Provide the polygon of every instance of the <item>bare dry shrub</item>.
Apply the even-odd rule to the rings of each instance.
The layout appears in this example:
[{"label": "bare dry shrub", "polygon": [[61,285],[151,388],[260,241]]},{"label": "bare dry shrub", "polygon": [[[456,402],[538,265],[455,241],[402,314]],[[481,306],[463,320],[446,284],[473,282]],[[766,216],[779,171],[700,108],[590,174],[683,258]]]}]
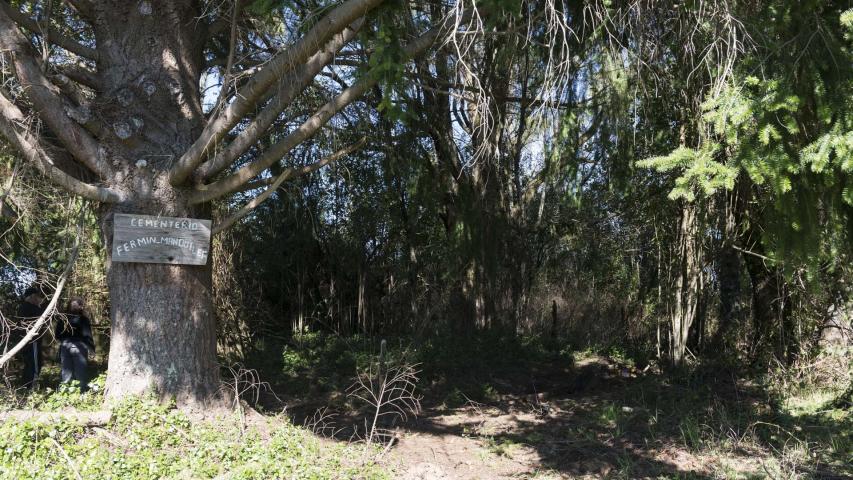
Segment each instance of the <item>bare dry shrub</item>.
[{"label": "bare dry shrub", "polygon": [[[370,413],[364,422],[363,440],[368,444],[379,443],[386,446],[386,449],[392,445],[395,437],[393,427],[399,422],[406,422],[410,416],[416,416],[420,411],[420,399],[415,392],[419,373],[418,364],[411,364],[403,361],[391,366],[386,365],[383,348],[378,361],[370,364],[367,368],[358,373],[354,382],[347,390],[347,396],[362,401],[368,408]],[[357,428],[354,437],[361,437]]]},{"label": "bare dry shrub", "polygon": [[261,380],[257,371],[253,369],[248,369],[238,364],[227,367],[230,375],[229,379],[224,381],[221,390],[224,395],[231,398],[232,406],[240,417],[241,424],[243,431],[245,431],[246,421],[246,411],[242,401],[249,401],[251,405],[255,405],[259,402],[262,391],[268,392],[275,397],[277,401],[281,402],[281,399],[276,396],[268,382]]}]

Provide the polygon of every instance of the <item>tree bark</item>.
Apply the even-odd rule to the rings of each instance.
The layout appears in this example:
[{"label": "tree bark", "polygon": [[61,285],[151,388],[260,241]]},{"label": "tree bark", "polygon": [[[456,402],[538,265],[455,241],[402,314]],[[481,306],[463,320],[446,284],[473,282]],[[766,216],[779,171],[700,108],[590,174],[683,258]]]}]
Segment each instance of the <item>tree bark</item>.
[{"label": "tree bark", "polygon": [[717,253],[716,270],[719,286],[719,321],[711,343],[712,350],[719,354],[724,355],[734,347],[731,332],[741,318],[741,284],[743,265],[741,258],[741,252],[736,248],[739,238],[741,228],[751,195],[750,190],[751,182],[745,175],[741,175],[736,181],[735,188],[730,192],[725,192],[719,198],[721,205],[721,215],[723,237]]},{"label": "tree bark", "polygon": [[208,407],[218,404],[219,370],[216,353],[216,323],[212,298],[211,261],[205,266],[128,263],[113,262],[111,257],[114,213],[121,213],[200,218],[211,218],[210,205],[189,207],[190,188],[170,186],[168,171],[193,142],[205,124],[198,88],[203,60],[198,4],[187,0],[126,5],[113,1],[96,3],[93,27],[99,54],[97,67],[103,88],[92,103],[93,115],[103,119],[110,131],[102,132],[100,156],[116,173],[109,178],[109,184],[124,194],[125,201],[101,206],[101,227],[105,243],[107,280],[110,293],[111,332],[106,394],[109,399],[152,392],[163,401],[173,399],[183,408]]}]

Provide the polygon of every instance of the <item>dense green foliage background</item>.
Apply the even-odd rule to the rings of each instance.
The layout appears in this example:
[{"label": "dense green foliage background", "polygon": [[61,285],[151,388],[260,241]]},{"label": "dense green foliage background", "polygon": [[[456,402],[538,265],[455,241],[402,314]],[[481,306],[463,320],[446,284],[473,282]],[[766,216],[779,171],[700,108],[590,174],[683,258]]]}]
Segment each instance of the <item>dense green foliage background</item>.
[{"label": "dense green foliage background", "polygon": [[[578,435],[648,428],[648,438],[676,438],[691,450],[735,451],[745,438],[777,456],[779,474],[811,462],[849,470],[853,319],[853,8],[849,0],[664,2],[607,0],[567,3],[493,0],[474,2],[483,12],[481,31],[451,38],[411,62],[400,55],[401,38],[438,22],[454,5],[438,2],[391,2],[374,12],[339,68],[317,78],[309,94],[281,115],[262,144],[246,155],[255,157],[362,75],[376,75],[383,81],[270,170],[273,176],[365,139],[363,148],[316,172],[282,184],[266,202],[213,240],[212,262],[221,364],[251,367],[278,392],[327,400],[358,411],[343,394],[354,374],[375,364],[382,340],[389,346],[383,361],[417,364],[428,399],[440,408],[498,400],[494,372],[524,373],[543,363],[567,368],[580,357],[607,356],[627,372],[667,372],[673,380],[639,380],[621,397],[588,410],[591,426]],[[71,478],[73,464],[85,478],[198,478],[236,471],[234,478],[386,478],[388,471],[364,460],[365,450],[338,445],[331,453],[308,432],[280,421],[255,432],[231,418],[212,426],[145,399],[131,399],[117,407],[108,429],[130,444],[112,445],[110,437],[69,423],[13,422],[0,426],[0,477]],[[51,284],[67,262],[78,217],[85,227],[80,256],[64,296],[84,295],[97,332],[96,369],[103,369],[109,346],[109,308],[98,206],[65,196],[8,149],[0,157],[0,312],[9,319],[24,288],[33,281]],[[331,3],[259,0],[245,3],[245,23],[260,35],[304,31]],[[99,394],[78,395],[67,389],[21,399],[8,394],[0,406],[48,410],[99,408]],[[748,399],[720,377],[755,377]],[[245,198],[213,204],[215,220]],[[815,431],[789,433],[807,420]],[[226,1],[209,7],[227,18]],[[4,321],[0,337],[5,345],[10,324]],[[782,464],[789,452],[796,460],[788,470]],[[222,78],[214,64],[206,74]]]}]

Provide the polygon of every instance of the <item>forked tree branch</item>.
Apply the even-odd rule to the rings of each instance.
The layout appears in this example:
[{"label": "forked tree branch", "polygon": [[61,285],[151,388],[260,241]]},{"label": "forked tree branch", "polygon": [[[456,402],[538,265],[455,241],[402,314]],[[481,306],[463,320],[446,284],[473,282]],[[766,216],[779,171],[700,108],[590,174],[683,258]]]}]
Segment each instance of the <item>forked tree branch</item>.
[{"label": "forked tree branch", "polygon": [[[62,48],[79,56],[93,60],[97,60],[98,56],[97,50],[82,44],[63,35],[55,28],[49,27],[46,33],[50,42]],[[17,24],[31,32],[39,34],[45,30],[37,22],[15,8],[4,2],[0,2],[0,9]]]},{"label": "forked tree branch", "polygon": [[78,180],[59,168],[39,140],[37,136],[30,132],[25,124],[26,118],[23,113],[7,96],[4,92],[0,91],[0,133],[7,138],[26,160],[31,161],[38,170],[56,184],[75,194],[88,199],[101,202],[116,203],[122,201],[122,196],[117,192],[108,188],[95,186]]},{"label": "forked tree branch", "polygon": [[210,122],[193,144],[174,165],[170,172],[170,182],[174,185],[181,185],[203,160],[206,153],[211,149],[240,121],[247,115],[283,75],[302,64],[333,37],[382,2],[382,0],[347,0],[324,17],[299,40],[288,48],[277,54],[236,93],[234,101]]},{"label": "forked tree branch", "polygon": [[355,151],[363,146],[367,138],[362,138],[356,143],[338,151],[318,161],[311,164],[299,167],[290,167],[285,170],[275,178],[267,189],[256,197],[251,200],[237,211],[229,215],[220,222],[213,226],[212,230],[212,234],[218,233],[230,227],[236,222],[247,215],[266,200],[280,187],[282,183],[290,179],[311,173]]},{"label": "forked tree branch", "polygon": [[80,162],[101,178],[105,178],[111,171],[107,163],[100,158],[99,145],[93,137],[67,115],[63,107],[65,99],[59,88],[47,79],[31,53],[31,46],[6,13],[0,8],[0,48],[10,53],[14,64],[16,77],[26,93],[27,98],[32,102],[41,119],[46,123],[68,151]]},{"label": "forked tree branch", "polygon": [[358,31],[364,23],[364,19],[359,19],[334,37],[322,50],[316,53],[304,64],[280,81],[276,93],[263,109],[239,135],[211,159],[201,165],[199,170],[201,177],[207,179],[211,178],[230,165],[254,144],[276,120],[284,109],[303,91],[309,86],[317,74],[333,60],[338,51],[356,36]]},{"label": "forked tree branch", "polygon": [[[232,174],[212,184],[200,186],[197,191],[191,197],[190,202],[195,204],[209,201],[236,190],[253,179],[287,154],[294,148],[315,134],[336,113],[360,97],[377,83],[379,79],[376,75],[369,74],[325,104],[295,130],[271,147],[259,158],[243,166]],[[449,28],[447,23],[429,31],[416,39],[404,48],[404,57],[410,58],[424,52],[432,45],[439,34]]]}]

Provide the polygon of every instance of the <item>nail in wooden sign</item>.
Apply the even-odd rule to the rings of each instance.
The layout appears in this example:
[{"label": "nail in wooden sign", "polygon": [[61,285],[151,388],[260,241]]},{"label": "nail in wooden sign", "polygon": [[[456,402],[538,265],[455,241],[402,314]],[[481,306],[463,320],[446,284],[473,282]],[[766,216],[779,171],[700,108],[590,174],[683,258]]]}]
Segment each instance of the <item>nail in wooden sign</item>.
[{"label": "nail in wooden sign", "polygon": [[112,262],[158,263],[197,265],[206,265],[208,257],[211,231],[211,220],[127,214],[115,214],[112,249]]}]

